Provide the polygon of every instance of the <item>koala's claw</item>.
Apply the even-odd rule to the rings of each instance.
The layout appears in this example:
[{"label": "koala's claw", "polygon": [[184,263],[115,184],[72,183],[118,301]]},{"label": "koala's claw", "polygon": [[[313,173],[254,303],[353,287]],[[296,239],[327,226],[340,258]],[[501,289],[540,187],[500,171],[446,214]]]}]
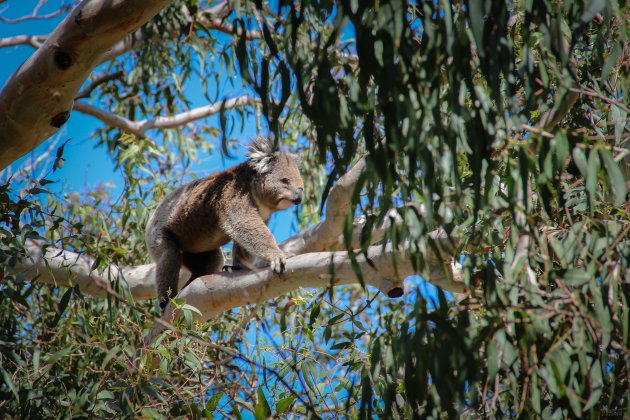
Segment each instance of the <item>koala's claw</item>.
[{"label": "koala's claw", "polygon": [[222,267],[222,271],[225,272],[231,273],[236,270],[239,270],[241,267],[237,265],[225,265]]},{"label": "koala's claw", "polygon": [[285,270],[286,261],[286,257],[287,256],[283,255],[275,258],[271,260],[270,264],[271,270],[277,274],[282,274]]}]

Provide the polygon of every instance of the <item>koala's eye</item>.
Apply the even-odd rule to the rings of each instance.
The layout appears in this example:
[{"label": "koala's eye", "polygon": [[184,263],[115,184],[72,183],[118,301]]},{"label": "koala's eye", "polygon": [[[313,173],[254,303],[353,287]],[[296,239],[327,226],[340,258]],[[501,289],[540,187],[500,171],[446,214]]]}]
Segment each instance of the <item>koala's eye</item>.
[{"label": "koala's eye", "polygon": [[286,185],[289,185],[290,184],[290,180],[287,178],[282,178],[281,181],[283,183]]}]

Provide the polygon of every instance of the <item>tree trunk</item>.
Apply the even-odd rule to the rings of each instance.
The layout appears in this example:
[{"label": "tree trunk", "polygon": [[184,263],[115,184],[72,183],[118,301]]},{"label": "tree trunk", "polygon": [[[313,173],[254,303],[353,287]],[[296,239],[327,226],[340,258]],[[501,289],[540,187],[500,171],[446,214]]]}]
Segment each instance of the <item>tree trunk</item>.
[{"label": "tree trunk", "polygon": [[75,7],[47,39],[43,46],[34,52],[9,79],[0,93],[0,170],[32,150],[55,133],[69,118],[75,96],[92,71],[100,62],[101,57],[118,42],[144,24],[170,3],[169,0],[85,0]]}]

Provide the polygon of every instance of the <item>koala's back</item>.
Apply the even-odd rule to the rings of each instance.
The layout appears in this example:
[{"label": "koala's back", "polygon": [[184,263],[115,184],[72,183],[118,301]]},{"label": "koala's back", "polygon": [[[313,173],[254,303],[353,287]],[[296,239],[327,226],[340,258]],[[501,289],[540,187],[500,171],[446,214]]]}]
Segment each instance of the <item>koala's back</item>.
[{"label": "koala's back", "polygon": [[220,218],[227,212],[234,211],[245,206],[256,206],[251,191],[251,183],[255,172],[244,163],[218,173],[213,174],[205,178],[193,181],[169,193],[162,201],[151,218],[147,226],[146,237],[149,247],[156,241],[160,241],[166,235],[170,235],[176,240],[183,251],[196,253],[217,249],[230,241],[230,237],[221,229]]}]

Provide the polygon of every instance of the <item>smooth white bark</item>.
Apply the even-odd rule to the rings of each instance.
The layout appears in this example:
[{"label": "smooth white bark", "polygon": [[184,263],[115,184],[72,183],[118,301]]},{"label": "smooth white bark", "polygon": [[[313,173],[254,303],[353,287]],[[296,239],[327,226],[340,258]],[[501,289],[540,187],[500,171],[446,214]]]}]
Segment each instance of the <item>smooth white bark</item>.
[{"label": "smooth white bark", "polygon": [[[52,247],[46,247],[41,243],[30,241],[27,245],[28,256],[16,265],[11,274],[24,275],[38,282],[63,287],[79,286],[83,293],[103,298],[109,294],[111,281],[119,279],[135,300],[143,300],[155,298],[155,264],[119,267],[111,264],[101,273],[91,269],[94,261],[92,257]],[[461,270],[450,262],[456,246],[443,230],[435,230],[430,235],[441,255],[437,255],[431,250],[424,255],[427,268],[423,271],[413,270],[407,245],[397,252],[389,246],[385,247],[379,245],[370,247],[368,254],[379,270],[373,271],[363,256],[358,255],[357,259],[364,274],[365,282],[378,288],[384,292],[390,291],[383,284],[382,279],[388,279],[393,284],[399,284],[407,276],[414,274],[421,274],[431,283],[446,290],[455,291],[463,291],[463,280]],[[330,280],[329,271],[331,260],[335,267],[335,284],[343,284],[358,281],[351,272],[350,260],[346,251],[340,252],[310,252],[287,259],[287,272],[280,278],[293,281],[290,291],[300,287],[324,287],[329,283],[322,283],[323,279]],[[232,289],[223,292],[238,294],[241,278],[263,287],[262,280],[271,281],[275,275],[268,268],[264,267],[257,273],[246,270],[229,273],[222,273],[200,278],[203,282],[219,279],[232,284]],[[189,278],[189,272],[183,268],[180,274],[180,289]],[[197,280],[180,292],[180,296],[190,297],[193,291],[184,292]],[[204,291],[201,298],[193,297],[193,301],[202,300],[209,296]],[[216,313],[215,309],[209,308],[211,313]],[[239,285],[232,282],[239,279]]]},{"label": "smooth white bark", "polygon": [[29,45],[35,48],[41,47],[42,43],[47,39],[47,35],[17,35],[12,37],[0,38],[0,48],[22,45]]},{"label": "smooth white bark", "polygon": [[[249,304],[259,303],[301,288],[323,288],[333,285],[358,284],[359,281],[346,252],[319,252],[305,254],[288,259],[285,272],[279,276],[267,268],[258,272],[242,271],[228,274],[222,273],[205,276],[196,279],[179,293],[177,297],[185,299],[186,303],[198,309],[201,315],[193,311],[193,320],[205,321],[227,310]],[[364,283],[377,289],[389,297],[399,297],[404,293],[403,282],[405,278],[419,272],[413,267],[406,244],[397,251],[389,246],[373,246],[368,249],[369,264],[364,256],[357,256],[357,263],[360,268]],[[448,278],[442,267],[442,258],[431,251],[424,257],[428,267],[434,267],[424,274],[430,283],[449,291],[460,292],[464,290],[464,278],[460,269],[455,264],[447,263],[451,277]],[[149,343],[167,327],[163,323],[157,323],[144,342]],[[168,305],[162,319],[169,320],[182,316],[181,311]]]}]

